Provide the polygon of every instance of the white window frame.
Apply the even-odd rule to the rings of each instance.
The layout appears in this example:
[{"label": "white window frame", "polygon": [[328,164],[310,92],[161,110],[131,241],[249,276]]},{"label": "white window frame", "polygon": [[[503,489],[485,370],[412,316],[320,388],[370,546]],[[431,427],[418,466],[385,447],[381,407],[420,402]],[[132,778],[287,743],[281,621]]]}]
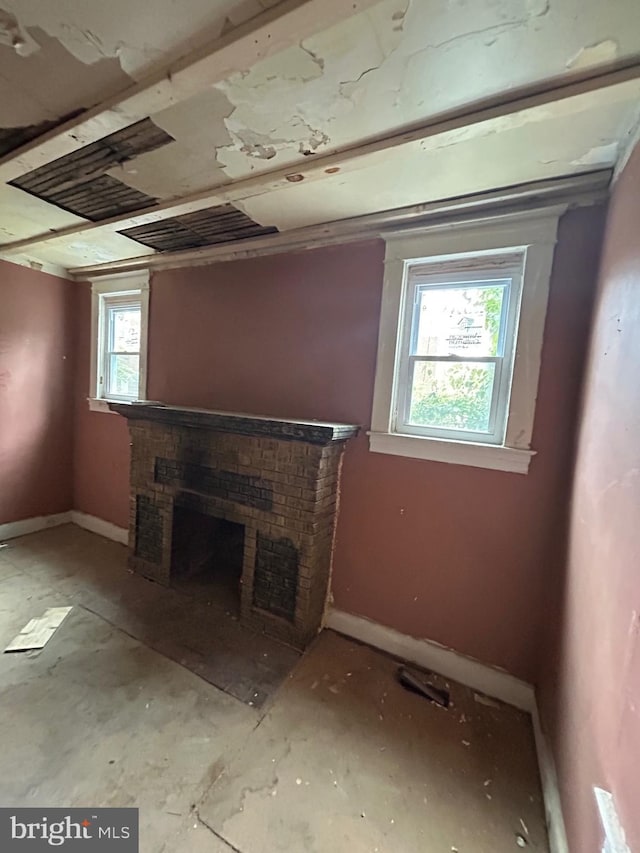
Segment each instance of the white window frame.
[{"label": "white window frame", "polygon": [[141,308],[138,400],[145,400],[147,393],[148,315],[149,317],[149,271],[129,273],[92,280],[91,341],[90,387],[88,400],[91,411],[110,412],[108,401],[118,402],[129,401],[124,397],[107,397],[104,393],[104,360],[106,328],[105,324],[104,309],[111,297],[121,296],[125,299],[138,294]]},{"label": "white window frame", "polygon": [[[567,206],[555,206],[532,211],[520,212],[437,225],[416,232],[388,233],[383,235],[386,243],[385,266],[371,429],[369,433],[369,449],[374,452],[526,474],[535,451],[531,446],[545,321],[558,221]],[[524,252],[525,256],[521,287],[519,315],[516,322],[514,355],[504,438],[501,443],[411,434],[396,427],[403,342],[405,338],[403,324],[411,323],[412,305],[407,303],[410,282],[409,271],[412,264],[477,257],[481,268],[483,255],[495,255],[502,252]]]},{"label": "white window frame", "polygon": [[[438,438],[498,444],[502,443],[510,390],[522,285],[522,273],[525,256],[523,252],[493,252],[485,263],[482,255],[476,254],[470,260],[473,265],[467,272],[447,270],[454,265],[460,267],[459,260],[469,261],[465,258],[457,258],[452,264],[450,259],[434,258],[404,263],[405,307],[401,324],[392,428],[394,432]],[[474,432],[452,428],[413,425],[409,423],[408,414],[411,399],[412,365],[420,361],[430,361],[434,363],[463,363],[465,359],[460,356],[428,356],[412,355],[411,350],[415,327],[417,295],[424,288],[430,289],[478,286],[480,278],[510,280],[503,306],[504,318],[504,356],[470,357],[469,361],[495,364],[495,370],[489,428],[488,433]],[[500,270],[500,255],[506,256]]]}]

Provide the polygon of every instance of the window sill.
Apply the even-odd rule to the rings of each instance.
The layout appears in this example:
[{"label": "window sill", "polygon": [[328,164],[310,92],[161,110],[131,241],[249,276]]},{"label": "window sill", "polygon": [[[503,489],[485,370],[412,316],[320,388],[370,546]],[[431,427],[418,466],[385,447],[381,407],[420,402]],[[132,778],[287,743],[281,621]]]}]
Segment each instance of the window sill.
[{"label": "window sill", "polygon": [[535,455],[534,451],[501,446],[448,440],[389,433],[369,432],[369,449],[373,452],[489,469],[522,474],[527,474],[531,458]]},{"label": "window sill", "polygon": [[[98,412],[102,412],[110,414],[117,414],[108,407],[109,400],[100,398],[87,398],[89,405],[90,411]],[[121,400],[119,401],[112,401],[115,402],[122,402]]]}]

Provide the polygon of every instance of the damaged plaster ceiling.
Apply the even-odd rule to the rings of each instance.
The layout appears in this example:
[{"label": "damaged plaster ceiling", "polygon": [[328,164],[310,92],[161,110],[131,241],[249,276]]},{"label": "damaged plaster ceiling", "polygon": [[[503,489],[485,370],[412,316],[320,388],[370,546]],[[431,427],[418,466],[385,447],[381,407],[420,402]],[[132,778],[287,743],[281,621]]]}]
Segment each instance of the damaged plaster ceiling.
[{"label": "damaged plaster ceiling", "polygon": [[155,0],[152,16],[146,6],[119,0],[106,4],[77,0],[0,0],[0,239],[2,256],[72,268],[176,249],[210,245],[499,188],[613,167],[640,111],[640,2],[629,0],[358,0],[349,5],[332,0]]}]

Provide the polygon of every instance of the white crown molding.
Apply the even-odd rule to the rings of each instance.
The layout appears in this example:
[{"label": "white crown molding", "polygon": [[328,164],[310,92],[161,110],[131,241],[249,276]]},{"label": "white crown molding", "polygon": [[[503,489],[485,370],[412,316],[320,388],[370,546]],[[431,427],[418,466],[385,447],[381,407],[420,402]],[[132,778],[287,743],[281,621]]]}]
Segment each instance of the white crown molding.
[{"label": "white crown molding", "polygon": [[112,277],[116,274],[147,270],[175,269],[299,251],[383,237],[391,231],[395,233],[438,228],[450,229],[478,218],[531,216],[561,206],[585,206],[600,203],[607,198],[612,173],[610,169],[528,183],[445,200],[436,201],[339,220],[208,247],[140,256],[70,269],[73,278],[96,280],[100,277]]},{"label": "white crown molding", "polygon": [[40,272],[58,277],[64,279],[74,281],[75,279],[67,269],[59,265],[40,260],[36,260],[24,255],[14,255],[0,254],[0,259],[10,263],[30,269],[36,272]]}]

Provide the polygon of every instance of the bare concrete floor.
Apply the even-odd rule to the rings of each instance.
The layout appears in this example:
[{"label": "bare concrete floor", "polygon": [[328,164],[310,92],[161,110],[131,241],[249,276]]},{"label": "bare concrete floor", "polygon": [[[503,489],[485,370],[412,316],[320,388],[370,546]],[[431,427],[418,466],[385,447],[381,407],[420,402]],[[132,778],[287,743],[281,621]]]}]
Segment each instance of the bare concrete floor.
[{"label": "bare concrete floor", "polygon": [[[470,690],[450,682],[452,706],[446,711],[401,688],[394,679],[397,663],[384,655],[325,631],[260,709],[227,694],[85,607],[88,593],[97,576],[119,578],[125,571],[125,549],[70,526],[15,540],[0,552],[0,644],[4,647],[27,622],[50,606],[70,604],[75,608],[42,652],[0,656],[0,806],[136,806],[140,808],[141,853],[279,853],[375,853],[507,853],[521,848],[548,852],[532,731],[527,716],[510,708],[479,703]],[[155,604],[155,585],[143,581],[136,594]]]}]

